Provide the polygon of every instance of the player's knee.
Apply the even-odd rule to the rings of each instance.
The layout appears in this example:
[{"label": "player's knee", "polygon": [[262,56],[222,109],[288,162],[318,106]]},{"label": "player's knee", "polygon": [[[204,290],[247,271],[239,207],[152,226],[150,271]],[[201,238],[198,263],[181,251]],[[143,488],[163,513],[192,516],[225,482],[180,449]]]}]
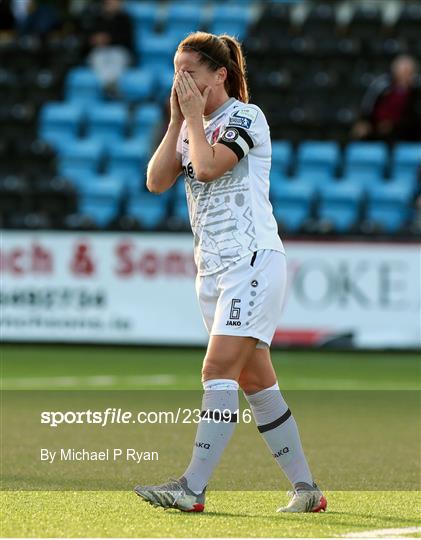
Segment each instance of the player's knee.
[{"label": "player's knee", "polygon": [[226,362],[221,362],[216,359],[212,359],[211,357],[207,357],[205,360],[201,375],[202,375],[202,382],[213,379],[225,379],[223,378],[232,379],[237,379],[237,377],[233,370],[228,367]]},{"label": "player's knee", "polygon": [[275,382],[272,382],[272,378],[266,378],[260,379],[253,373],[249,371],[243,370],[238,380],[239,385],[242,390],[247,394],[253,394],[265,389],[271,386],[276,383],[276,377],[274,378]]}]

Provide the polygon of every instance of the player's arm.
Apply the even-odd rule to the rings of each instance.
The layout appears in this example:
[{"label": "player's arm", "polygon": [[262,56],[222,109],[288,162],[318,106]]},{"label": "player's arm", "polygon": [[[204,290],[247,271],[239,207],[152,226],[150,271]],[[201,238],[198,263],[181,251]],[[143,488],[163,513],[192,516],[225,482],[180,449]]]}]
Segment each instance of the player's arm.
[{"label": "player's arm", "polygon": [[241,158],[233,149],[219,142],[211,146],[206,138],[202,118],[198,117],[186,118],[189,137],[189,156],[198,181],[205,182],[212,181],[220,177],[226,172],[234,167]]},{"label": "player's arm", "polygon": [[181,123],[170,123],[166,133],[162,141],[149,162],[147,169],[147,180],[146,185],[148,190],[154,193],[161,193],[171,188],[182,171],[182,166],[176,150],[177,141],[180,133]]},{"label": "player's arm", "polygon": [[173,83],[170,96],[171,118],[167,131],[162,141],[149,162],[147,170],[147,189],[154,193],[161,193],[171,188],[182,171],[181,154],[181,148],[177,149],[177,144],[184,119],[179,104],[174,85]]}]

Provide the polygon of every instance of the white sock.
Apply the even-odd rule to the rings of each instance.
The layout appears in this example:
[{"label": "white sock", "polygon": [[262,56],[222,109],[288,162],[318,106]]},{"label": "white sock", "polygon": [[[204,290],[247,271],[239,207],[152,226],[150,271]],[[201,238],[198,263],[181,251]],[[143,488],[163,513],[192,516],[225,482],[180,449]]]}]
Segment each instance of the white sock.
[{"label": "white sock", "polygon": [[[197,494],[201,493],[207,484],[220,458],[234,431],[237,421],[239,403],[238,392],[238,384],[235,380],[227,379],[206,380],[203,385],[205,391],[202,402],[202,418],[199,422],[191,462],[183,475],[186,479],[189,488]],[[218,418],[223,418],[227,420],[218,422]],[[203,418],[205,414],[209,415]]]},{"label": "white sock", "polygon": [[283,398],[277,383],[273,386],[253,394],[244,394],[250,406],[259,431],[270,449],[273,456],[293,486],[303,482],[312,485],[313,481],[309,467],[303,451],[296,422]]}]

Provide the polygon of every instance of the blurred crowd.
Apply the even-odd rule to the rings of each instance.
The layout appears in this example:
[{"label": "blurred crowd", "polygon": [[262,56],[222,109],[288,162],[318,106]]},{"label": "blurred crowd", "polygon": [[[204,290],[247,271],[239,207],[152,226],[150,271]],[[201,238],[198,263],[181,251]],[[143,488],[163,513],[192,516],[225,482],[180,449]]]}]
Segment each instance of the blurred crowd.
[{"label": "blurred crowd", "polygon": [[[0,5],[0,39],[17,38],[24,36],[34,36],[42,40],[48,40],[50,36],[77,35],[82,42],[86,61],[93,69],[102,85],[106,96],[116,97],[117,82],[126,69],[136,62],[132,20],[125,11],[123,0],[64,0],[58,3],[53,0],[1,0]],[[350,139],[365,140],[384,140],[388,142],[399,140],[417,141],[421,140],[421,77],[417,60],[409,55],[402,55],[395,58],[390,67],[390,72],[377,77],[368,88],[361,102],[359,117],[349,133]]]}]

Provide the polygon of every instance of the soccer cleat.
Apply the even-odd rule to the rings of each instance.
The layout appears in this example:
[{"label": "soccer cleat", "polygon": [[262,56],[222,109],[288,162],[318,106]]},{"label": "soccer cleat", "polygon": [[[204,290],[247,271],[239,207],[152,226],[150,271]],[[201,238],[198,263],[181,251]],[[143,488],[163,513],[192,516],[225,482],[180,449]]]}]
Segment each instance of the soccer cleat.
[{"label": "soccer cleat", "polygon": [[[307,512],[315,512],[326,511],[327,507],[327,501],[323,494],[314,482],[312,489],[305,489],[305,487],[301,487],[288,492],[288,495],[292,498],[287,506],[278,508],[277,512],[290,512],[294,513]],[[309,483],[304,485],[310,488]]]},{"label": "soccer cleat", "polygon": [[136,486],[134,489],[135,493],[151,505],[157,507],[161,507],[165,509],[174,508],[186,512],[202,512],[204,509],[206,486],[203,491],[198,495],[189,489],[186,478],[182,476],[180,479],[170,479],[167,483],[156,486]]}]

